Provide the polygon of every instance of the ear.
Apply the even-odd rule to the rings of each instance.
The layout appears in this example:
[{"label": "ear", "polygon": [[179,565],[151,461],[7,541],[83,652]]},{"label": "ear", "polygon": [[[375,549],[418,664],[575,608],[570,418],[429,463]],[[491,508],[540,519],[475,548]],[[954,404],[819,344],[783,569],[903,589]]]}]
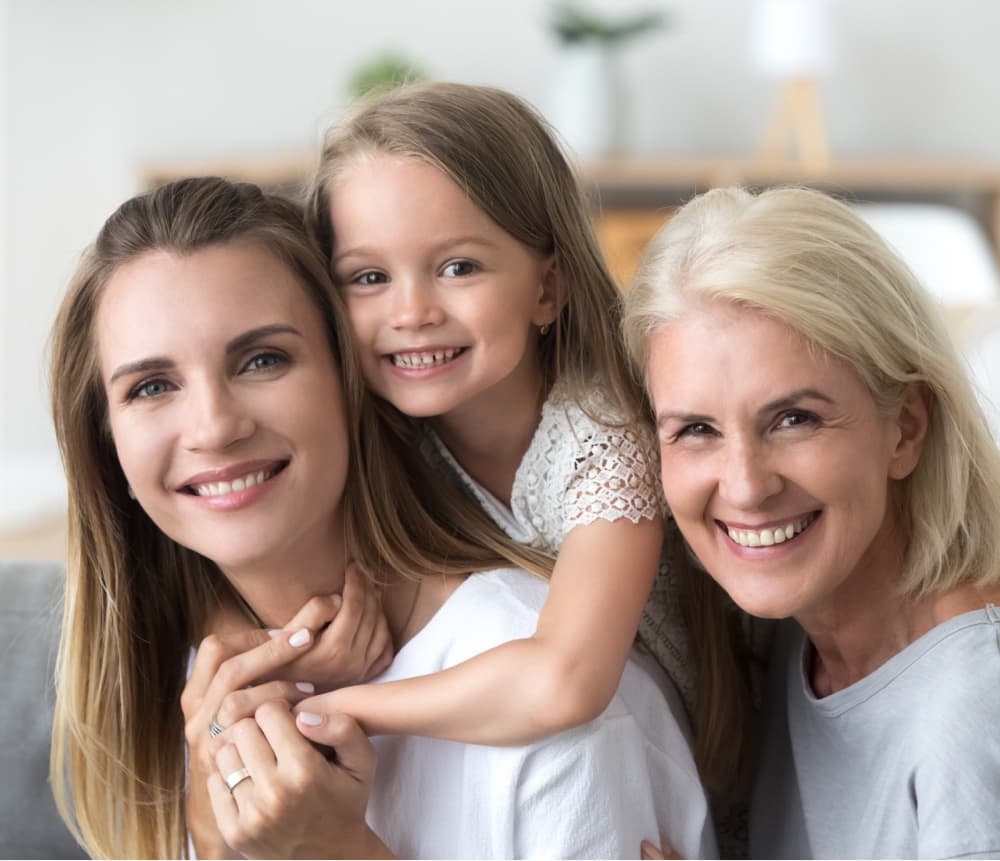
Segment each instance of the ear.
[{"label": "ear", "polygon": [[934,404],[934,395],[923,382],[910,384],[905,393],[896,418],[899,435],[889,467],[889,477],[898,480],[904,479],[912,473],[920,459],[925,441]]},{"label": "ear", "polygon": [[537,305],[531,320],[535,326],[540,326],[553,323],[559,315],[566,302],[566,293],[564,281],[555,254],[551,254],[544,258],[542,265],[541,279],[539,284]]}]

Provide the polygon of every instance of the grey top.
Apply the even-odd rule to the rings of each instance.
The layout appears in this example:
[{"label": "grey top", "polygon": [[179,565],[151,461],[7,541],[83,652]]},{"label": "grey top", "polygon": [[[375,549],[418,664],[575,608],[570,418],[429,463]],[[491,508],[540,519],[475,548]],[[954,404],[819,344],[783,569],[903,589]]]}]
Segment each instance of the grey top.
[{"label": "grey top", "polygon": [[989,605],[939,624],[858,683],[821,699],[814,696],[805,670],[812,648],[800,626],[791,621],[784,622],[777,638],[765,700],[765,723],[761,764],[751,806],[750,837],[751,858],[1000,858],[1000,608]]}]

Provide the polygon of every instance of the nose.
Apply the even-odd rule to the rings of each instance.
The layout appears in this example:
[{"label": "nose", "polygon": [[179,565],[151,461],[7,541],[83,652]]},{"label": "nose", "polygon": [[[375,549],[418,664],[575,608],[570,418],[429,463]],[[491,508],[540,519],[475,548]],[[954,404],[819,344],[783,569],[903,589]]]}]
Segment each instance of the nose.
[{"label": "nose", "polygon": [[256,423],[250,412],[228,385],[216,383],[188,384],[188,408],[185,415],[184,434],[184,446],[193,451],[221,451],[240,441],[250,437],[256,429]]},{"label": "nose", "polygon": [[744,440],[730,441],[725,450],[719,484],[719,495],[726,502],[739,510],[749,511],[761,508],[768,499],[780,493],[785,483],[772,461],[773,456],[764,444],[757,444]]},{"label": "nose", "polygon": [[391,319],[393,327],[399,329],[418,329],[423,327],[440,325],[446,318],[436,290],[432,284],[420,278],[397,280],[392,294]]}]

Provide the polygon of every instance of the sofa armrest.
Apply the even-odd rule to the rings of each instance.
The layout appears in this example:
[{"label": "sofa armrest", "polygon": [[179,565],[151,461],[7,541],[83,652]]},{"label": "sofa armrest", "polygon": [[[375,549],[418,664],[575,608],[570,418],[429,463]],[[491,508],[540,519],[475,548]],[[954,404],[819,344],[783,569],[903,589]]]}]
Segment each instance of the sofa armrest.
[{"label": "sofa armrest", "polygon": [[60,619],[64,571],[57,563],[0,561],[0,746],[0,858],[87,858],[59,817],[52,798],[48,767],[54,697],[53,673]]}]

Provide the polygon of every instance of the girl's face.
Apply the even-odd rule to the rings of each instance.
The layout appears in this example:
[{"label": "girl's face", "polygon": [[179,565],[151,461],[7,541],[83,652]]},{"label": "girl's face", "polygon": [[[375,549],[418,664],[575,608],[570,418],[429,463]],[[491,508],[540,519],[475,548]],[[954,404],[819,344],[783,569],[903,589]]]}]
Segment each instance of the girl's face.
[{"label": "girl's face", "polygon": [[652,335],[647,378],[657,419],[664,493],[679,527],[701,563],[743,609],[758,616],[805,618],[841,605],[837,597],[858,601],[868,589],[900,575],[902,546],[889,506],[889,485],[915,468],[920,447],[909,434],[906,413],[881,416],[869,391],[852,367],[811,349],[791,328],[752,311],[714,307],[693,311]]},{"label": "girl's face", "polygon": [[361,353],[362,366],[369,388],[405,413],[415,417],[471,416],[526,397],[536,404],[541,377],[536,350],[539,328],[557,317],[554,261],[520,243],[496,224],[442,171],[416,159],[382,155],[356,163],[337,180],[330,192],[334,244],[332,266],[335,279],[342,288]]},{"label": "girl's face", "polygon": [[247,244],[228,244],[177,256],[165,251],[150,252],[117,269],[106,286],[96,316],[96,334],[100,371],[109,404],[110,428],[124,474],[143,509],[167,536],[215,561],[225,572],[311,552],[343,532],[333,529],[341,520],[341,500],[348,467],[347,429],[341,383],[320,314],[293,273],[268,250]]}]

